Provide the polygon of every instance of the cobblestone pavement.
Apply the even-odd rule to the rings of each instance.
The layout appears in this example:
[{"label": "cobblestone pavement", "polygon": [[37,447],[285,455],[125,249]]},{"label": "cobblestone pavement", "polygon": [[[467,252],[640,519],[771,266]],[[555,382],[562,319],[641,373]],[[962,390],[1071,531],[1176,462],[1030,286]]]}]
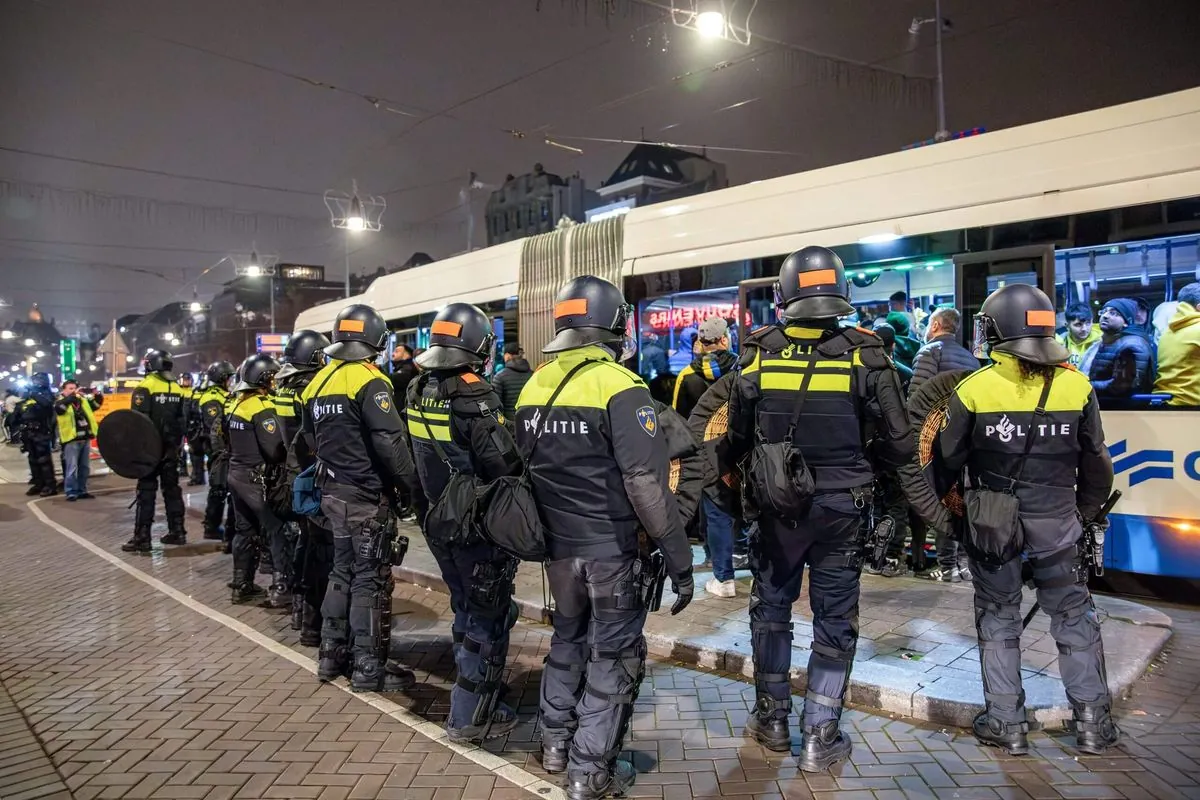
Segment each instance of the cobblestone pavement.
[{"label": "cobblestone pavement", "polygon": [[[311,673],[313,648],[300,648],[280,611],[228,604],[228,559],[203,547],[157,549],[152,557],[125,556],[116,549],[129,535],[128,491],[70,505],[58,497],[28,508],[18,486],[0,487],[0,693],[0,798],[67,797],[60,784],[17,788],[15,766],[43,777],[45,756],[74,798],[386,798],[422,799],[558,797],[557,780],[540,771],[535,725],[537,685],[549,638],[545,627],[521,623],[513,632],[508,685],[525,723],[484,751],[450,747],[436,732],[444,717],[452,668],[445,596],[406,585],[395,592],[395,656],[418,672],[418,688],[395,703],[318,684]],[[744,800],[955,798],[1200,798],[1200,611],[1169,608],[1177,634],[1119,711],[1127,739],[1110,757],[1078,757],[1069,738],[1054,730],[1033,735],[1034,755],[1017,760],[980,747],[964,732],[851,709],[843,719],[856,747],[850,761],[826,775],[803,775],[790,757],[770,753],[739,737],[754,691],[738,676],[654,660],[639,698],[627,747],[642,772],[631,796],[676,800],[723,797]],[[109,554],[132,575],[87,548],[88,543]],[[6,710],[6,694],[21,713]],[[106,478],[96,488],[123,484]],[[67,531],[47,525],[38,512]]]}]

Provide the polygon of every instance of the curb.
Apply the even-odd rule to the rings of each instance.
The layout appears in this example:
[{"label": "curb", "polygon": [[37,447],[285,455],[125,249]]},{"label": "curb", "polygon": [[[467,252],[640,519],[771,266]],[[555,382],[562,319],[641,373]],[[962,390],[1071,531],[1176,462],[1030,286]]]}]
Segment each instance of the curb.
[{"label": "curb", "polygon": [[[855,661],[846,702],[877,711],[939,724],[969,729],[975,716],[983,711],[981,684],[972,681],[943,677],[928,681],[920,680],[907,670],[875,661]],[[1115,700],[1125,697],[1172,635],[1169,616],[1124,599],[1097,596],[1099,606],[1113,605],[1108,623],[1128,626],[1122,633],[1138,640],[1130,650],[1133,655],[1117,660],[1110,655],[1107,663],[1109,684]],[[749,684],[753,678],[753,665],[748,653],[693,643],[682,638],[647,632],[645,637],[650,655],[744,678]],[[1023,682],[1030,721],[1048,728],[1072,718],[1072,713],[1060,679],[1023,670]],[[444,594],[449,592],[440,574],[403,566],[392,568],[397,579]],[[549,626],[550,612],[539,602],[513,597],[524,620]],[[792,666],[789,679],[794,692],[802,696],[806,686],[807,668]],[[1147,612],[1138,615],[1133,608]]]}]

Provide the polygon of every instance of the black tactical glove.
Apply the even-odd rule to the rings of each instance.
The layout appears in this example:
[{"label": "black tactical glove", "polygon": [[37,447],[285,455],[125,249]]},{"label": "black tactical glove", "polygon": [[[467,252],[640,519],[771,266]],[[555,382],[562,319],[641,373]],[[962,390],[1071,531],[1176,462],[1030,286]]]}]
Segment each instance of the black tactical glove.
[{"label": "black tactical glove", "polygon": [[692,568],[689,567],[685,572],[678,576],[672,578],[672,590],[677,594],[677,598],[670,611],[672,616],[679,614],[689,605],[693,598],[695,587]]}]

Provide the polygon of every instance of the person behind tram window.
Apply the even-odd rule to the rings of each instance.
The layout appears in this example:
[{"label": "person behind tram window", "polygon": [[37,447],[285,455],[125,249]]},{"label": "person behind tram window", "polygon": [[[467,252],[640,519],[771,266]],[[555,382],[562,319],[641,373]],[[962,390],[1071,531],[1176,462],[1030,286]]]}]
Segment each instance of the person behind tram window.
[{"label": "person behind tram window", "polygon": [[1102,338],[1099,326],[1095,325],[1091,307],[1087,303],[1079,302],[1067,306],[1065,314],[1068,329],[1057,337],[1059,342],[1065,346],[1069,354],[1068,361],[1072,366],[1079,368],[1088,349]]},{"label": "person behind tram window", "polygon": [[[484,484],[521,472],[522,462],[506,423],[500,395],[483,377],[490,372],[495,337],[488,316],[476,306],[454,302],[438,312],[431,326],[430,347],[420,356],[421,376],[409,385],[406,416],[414,462],[429,506],[438,503],[450,485],[453,470],[474,477]],[[515,710],[501,700],[510,631],[519,615],[512,597],[517,562],[474,531],[461,541],[462,530],[446,530],[423,519],[426,540],[450,593],[454,617],[452,628],[457,678],[450,695],[450,707],[446,722],[447,738],[456,743],[479,742],[506,734],[519,724]],[[454,493],[443,502],[455,502]]]},{"label": "person behind tram window", "polygon": [[391,371],[390,378],[393,388],[394,395],[398,403],[402,404],[407,392],[408,385],[417,376],[417,369],[414,363],[412,349],[406,344],[401,343],[396,345],[391,355]]},{"label": "person behind tram window", "polygon": [[515,419],[517,401],[523,388],[532,374],[532,369],[519,342],[505,342],[503,355],[504,369],[492,378],[492,385],[500,399],[504,415],[509,420]]},{"label": "person behind tram window", "polygon": [[903,314],[906,318],[908,323],[902,332],[901,326],[893,324],[899,335],[908,335],[916,327],[917,319],[910,307],[909,298],[906,292],[901,290],[893,293],[889,298],[887,311],[884,315],[885,317],[893,313]]},{"label": "person behind tram window", "polygon": [[[1096,393],[1083,375],[1065,365],[1068,350],[1054,338],[1054,302],[1036,287],[1013,283],[987,297],[976,319],[976,345],[993,363],[962,380],[951,397],[946,425],[937,444],[949,475],[965,467],[979,502],[969,504],[965,545],[971,553],[985,708],[974,720],[973,732],[980,741],[1019,756],[1028,752],[1026,711],[1021,672],[1022,553],[1031,564],[1039,604],[1050,617],[1050,632],[1058,647],[1058,666],[1074,716],[1078,749],[1098,755],[1117,742],[1120,733],[1112,720],[1099,618],[1088,588],[1082,545],[1084,520],[1094,520],[1112,490],[1113,468],[1103,436]],[[1015,491],[1018,519],[1010,521],[992,496],[1008,497]],[[985,543],[1002,563],[981,562],[971,543]]]},{"label": "person behind tram window", "polygon": [[921,346],[921,342],[911,335],[912,326],[910,314],[894,311],[890,311],[883,321],[876,320],[875,327],[885,323],[892,327],[895,332],[895,339],[892,354],[893,360],[898,364],[907,367],[911,370],[917,352]]},{"label": "person behind tram window", "polygon": [[67,501],[94,498],[86,489],[90,466],[91,440],[96,436],[98,428],[93,412],[101,407],[103,396],[90,390],[79,392],[77,381],[69,379],[63,383],[60,395],[55,404],[55,409],[64,465],[64,487]]},{"label": "person behind tram window", "polygon": [[1154,388],[1155,393],[1171,394],[1170,406],[1200,407],[1200,282],[1192,282],[1183,287],[1177,295],[1178,304],[1169,320],[1159,343],[1158,354],[1158,373]]},{"label": "person behind tram window", "polygon": [[388,331],[384,320],[371,306],[356,304],[344,308],[335,319],[333,342],[324,352],[330,359],[301,393],[305,411],[303,429],[307,447],[317,456],[317,484],[321,491],[321,510],[334,536],[334,562],[322,608],[323,624],[317,678],[325,683],[349,672],[351,691],[403,691],[416,683],[413,673],[389,661],[392,592],[395,584],[391,568],[399,563],[395,534],[396,516],[393,510],[402,487],[410,484],[414,474],[405,428],[386,375],[372,364],[385,346]]},{"label": "person behind tram window", "polygon": [[240,367],[240,381],[231,388],[236,400],[225,421],[225,432],[230,454],[228,483],[233,495],[236,531],[232,546],[233,564],[232,603],[243,603],[261,596],[263,590],[252,582],[258,567],[260,551],[269,550],[274,575],[270,591],[273,607],[281,607],[281,599],[289,583],[288,564],[283,533],[284,523],[270,509],[264,497],[264,471],[268,465],[281,465],[287,457],[282,428],[270,391],[281,366],[267,354],[251,355]]},{"label": "person behind tram window", "polygon": [[168,533],[159,540],[164,544],[181,545],[186,543],[184,520],[185,509],[179,484],[179,465],[180,447],[184,432],[184,396],[173,375],[173,357],[164,350],[149,350],[143,360],[144,378],[134,391],[131,402],[133,410],[148,416],[157,429],[163,446],[162,459],[155,471],[137,481],[135,524],[133,537],[121,547],[123,551],[147,554],[151,551],[151,528],[153,523],[157,490],[160,484],[167,517]]},{"label": "person behind tram window", "polygon": [[849,756],[852,743],[839,726],[857,642],[858,607],[863,551],[859,536],[875,479],[864,433],[871,430],[873,458],[880,470],[894,470],[912,460],[911,428],[899,379],[879,337],[862,329],[839,327],[838,318],[851,313],[850,288],[841,259],[830,248],[807,247],[785,258],[774,290],[781,324],[764,327],[746,338],[729,402],[729,426],[719,460],[722,474],[749,457],[742,475],[749,513],[757,512],[760,531],[751,547],[754,582],[749,604],[756,700],[744,733],[769,749],[786,753],[791,748],[788,716],[791,709],[792,606],[800,594],[805,565],[809,568],[813,629],[799,768],[816,773]]},{"label": "person behind tram window", "polygon": [[542,756],[547,773],[567,771],[569,800],[589,800],[621,794],[635,781],[633,764],[618,759],[644,672],[646,646],[643,631],[647,613],[642,581],[644,563],[638,549],[641,529],[662,552],[677,598],[670,613],[679,614],[691,601],[694,591],[692,556],[675,498],[669,490],[669,446],[645,382],[618,362],[632,357],[633,343],[626,330],[633,313],[617,286],[596,276],[580,276],[560,289],[554,311],[555,335],[542,351],[558,357],[533,374],[518,402],[518,445],[528,457],[533,490],[547,534],[547,578],[555,603],[552,638],[541,684]]},{"label": "person behind tram window", "polygon": [[689,416],[702,395],[717,379],[733,370],[737,359],[730,350],[729,327],[726,321],[718,317],[712,317],[702,322],[695,337],[697,352],[692,361],[680,371],[676,379],[672,407],[685,419]]},{"label": "person behind tram window", "polygon": [[1153,379],[1153,355],[1148,338],[1134,327],[1138,305],[1133,299],[1118,298],[1105,303],[1099,315],[1101,338],[1091,363],[1089,376],[1098,396],[1114,398],[1127,398],[1151,391]]}]

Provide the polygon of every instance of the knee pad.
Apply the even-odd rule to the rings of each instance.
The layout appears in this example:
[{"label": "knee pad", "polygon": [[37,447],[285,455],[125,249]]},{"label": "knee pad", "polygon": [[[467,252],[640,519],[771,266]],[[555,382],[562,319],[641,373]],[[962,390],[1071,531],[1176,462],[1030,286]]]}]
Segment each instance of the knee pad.
[{"label": "knee pad", "polygon": [[1035,588],[1042,590],[1062,589],[1076,585],[1087,583],[1088,571],[1084,563],[1082,551],[1075,545],[1042,558],[1032,559],[1032,582]]}]

